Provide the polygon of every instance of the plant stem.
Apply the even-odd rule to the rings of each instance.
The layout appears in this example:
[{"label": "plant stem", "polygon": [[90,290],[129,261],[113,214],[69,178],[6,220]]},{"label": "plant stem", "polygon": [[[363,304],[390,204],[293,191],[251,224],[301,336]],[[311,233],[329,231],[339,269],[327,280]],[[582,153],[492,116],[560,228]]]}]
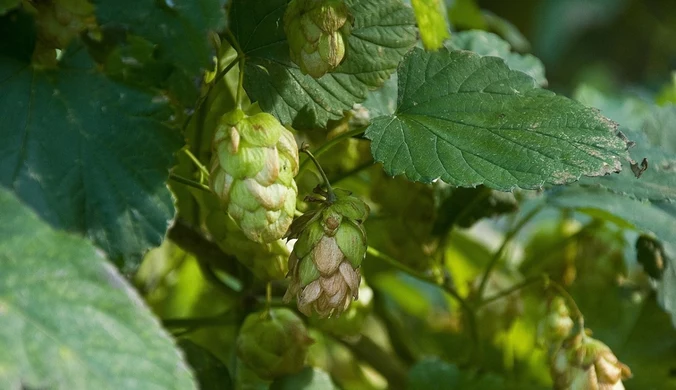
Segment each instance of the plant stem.
[{"label": "plant stem", "polygon": [[188,148],[183,148],[184,153],[191,159],[193,163],[197,166],[201,173],[204,177],[208,178],[210,175],[208,171],[204,165],[200,162]]},{"label": "plant stem", "polygon": [[235,65],[239,63],[240,57],[239,55],[228,64],[223,70],[218,73],[214,79],[213,85],[219,82],[229,71],[233,69]]},{"label": "plant stem", "polygon": [[311,161],[313,161],[322,177],[327,190],[327,202],[332,203],[336,201],[336,195],[331,186],[327,176],[319,163],[313,154],[307,149],[306,145],[300,148],[302,152],[306,153]]},{"label": "plant stem", "polygon": [[479,302],[482,299],[488,280],[492,271],[497,264],[507,246],[511,241],[528,222],[538,213],[544,208],[544,205],[538,205],[528,213],[506,234],[501,245],[492,257],[485,271],[481,280],[476,298]]},{"label": "plant stem", "polygon": [[372,247],[370,245],[367,249],[367,253],[384,261],[395,268],[417,279],[438,286],[452,297],[459,303],[467,318],[467,326],[470,332],[471,337],[476,346],[479,341],[478,330],[476,326],[476,318],[474,310],[464,298],[448,283],[439,282],[432,277],[423,274],[409,267]]},{"label": "plant stem", "polygon": [[237,91],[236,96],[236,100],[237,108],[240,109],[242,108],[243,92],[244,68],[245,62],[245,57],[240,55],[239,60],[239,77]]},{"label": "plant stem", "polygon": [[353,175],[358,173],[363,170],[373,166],[374,162],[371,158],[369,160],[358,166],[331,179],[331,182],[335,184]]},{"label": "plant stem", "polygon": [[521,282],[511,287],[496,294],[481,301],[474,306],[476,310],[477,309],[483,306],[505,297],[515,292],[525,288],[531,285],[541,283],[545,285],[549,279],[545,274],[540,276],[528,278]]},{"label": "plant stem", "polygon": [[[343,140],[349,138],[362,134],[366,129],[365,127],[361,127],[356,129],[343,133],[329,140],[325,143],[314,152],[314,156],[318,157],[332,147]],[[306,159],[300,164],[299,171],[299,176],[306,168],[310,160]]]},{"label": "plant stem", "polygon": [[227,323],[231,321],[235,318],[234,311],[230,310],[218,315],[209,317],[181,318],[176,318],[162,319],[163,326],[167,328],[190,328],[214,326],[219,326]]},{"label": "plant stem", "polygon": [[546,282],[547,286],[552,288],[559,295],[565,299],[568,306],[572,309],[573,313],[572,313],[578,323],[579,328],[579,332],[584,333],[584,318],[581,312],[574,299],[560,284],[553,280],[547,278]]},{"label": "plant stem", "polygon": [[211,192],[211,189],[207,186],[203,184],[183,177],[172,173],[172,174],[169,175],[169,178],[177,182],[197,189],[208,192]]},{"label": "plant stem", "polygon": [[349,342],[339,338],[334,337],[335,341],[343,345],[351,351],[354,357],[370,365],[384,377],[388,383],[388,389],[396,390],[405,388],[407,367],[395,356],[386,352],[370,338],[361,334],[357,342]]}]

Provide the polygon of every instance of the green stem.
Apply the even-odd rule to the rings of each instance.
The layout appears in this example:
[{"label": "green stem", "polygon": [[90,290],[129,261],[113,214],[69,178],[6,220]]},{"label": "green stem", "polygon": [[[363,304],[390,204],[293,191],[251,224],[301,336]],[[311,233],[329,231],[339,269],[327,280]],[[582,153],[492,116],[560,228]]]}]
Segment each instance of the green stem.
[{"label": "green stem", "polygon": [[192,328],[224,325],[230,322],[235,318],[234,311],[230,310],[218,315],[210,317],[180,318],[176,318],[162,319],[163,326],[167,328]]},{"label": "green stem", "polygon": [[169,176],[170,179],[182,184],[207,192],[211,192],[211,189],[207,186],[203,184],[183,177],[172,173]]},{"label": "green stem", "polygon": [[313,154],[309,151],[305,145],[301,149],[302,152],[306,153],[311,161],[313,161],[322,177],[328,193],[327,198],[327,202],[331,203],[335,202],[337,198],[331,186],[327,176],[319,163]]},{"label": "green stem", "polygon": [[185,148],[181,150],[185,151],[184,152],[198,168],[204,177],[208,178],[210,175],[207,169],[206,168],[189,149]]},{"label": "green stem", "polygon": [[[332,147],[338,143],[344,140],[361,134],[365,132],[366,127],[362,127],[346,132],[334,138],[333,138],[325,143],[314,152],[314,156],[318,157]],[[306,159],[300,164],[299,171],[299,176],[307,166],[311,159]]]},{"label": "green stem", "polygon": [[480,283],[476,299],[480,301],[481,300],[491,273],[503,254],[507,246],[511,241],[532,218],[543,209],[544,205],[540,205],[532,209],[529,213],[528,213],[506,234],[502,243],[491,259],[484,273]]},{"label": "green stem", "polygon": [[236,96],[237,108],[240,109],[242,108],[243,94],[244,66],[245,64],[245,57],[240,55],[239,60],[239,75],[238,86]]},{"label": "green stem", "polygon": [[367,253],[383,261],[397,269],[415,278],[428,283],[439,286],[441,288],[458,302],[465,313],[467,320],[467,325],[473,341],[476,345],[479,341],[478,330],[476,324],[476,318],[474,310],[464,298],[448,283],[439,283],[434,277],[423,274],[409,267],[372,247],[368,246],[367,249]]},{"label": "green stem", "polygon": [[481,301],[474,306],[477,309],[481,307],[489,304],[495,301],[508,296],[513,293],[525,288],[534,284],[546,284],[549,279],[545,274],[540,276],[528,278],[521,282],[511,287],[496,294]]},{"label": "green stem", "polygon": [[331,179],[331,182],[335,184],[353,175],[358,173],[363,170],[373,166],[374,162],[371,158],[369,160],[358,166],[346,172],[342,173]]}]

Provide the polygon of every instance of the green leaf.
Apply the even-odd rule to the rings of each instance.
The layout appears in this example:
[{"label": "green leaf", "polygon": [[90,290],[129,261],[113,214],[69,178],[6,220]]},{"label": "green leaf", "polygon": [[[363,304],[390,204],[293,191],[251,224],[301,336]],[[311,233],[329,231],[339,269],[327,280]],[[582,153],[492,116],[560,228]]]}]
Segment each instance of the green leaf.
[{"label": "green leaf", "polygon": [[278,379],[273,382],[270,387],[270,390],[313,390],[317,389],[328,390],[333,390],[337,389],[330,377],[327,373],[319,369],[310,367],[306,367],[304,370],[297,374],[286,376]]},{"label": "green leaf", "polygon": [[510,44],[502,39],[497,35],[488,32],[477,30],[465,31],[453,35],[453,39],[449,42],[448,47],[455,50],[467,50],[472,51],[482,56],[492,56],[502,58],[510,69],[517,70],[529,75],[541,86],[547,86],[544,66],[538,58],[529,54],[523,54],[513,53]]},{"label": "green leaf", "polygon": [[226,20],[223,8],[225,0],[201,0],[197,1],[175,0],[134,0],[112,1],[92,0],[96,7],[97,20],[103,28],[115,29],[122,28],[132,33],[143,37],[159,45],[159,56],[160,60],[176,64],[191,74],[196,75],[203,69],[209,67],[212,63],[211,58],[212,46],[209,36],[209,31],[217,31],[223,28]]},{"label": "green leaf", "polygon": [[160,244],[174,215],[171,195],[165,184],[169,169],[174,163],[173,153],[180,147],[179,135],[162,123],[171,114],[163,100],[113,82],[98,72],[85,50],[76,49],[65,54],[59,70],[43,71],[33,69],[28,65],[6,57],[0,57],[0,80],[4,80],[0,97],[0,117],[4,119],[0,132],[0,185],[11,189],[44,219],[56,227],[85,234],[107,253],[110,258],[131,271],[146,250]]},{"label": "green leaf", "polygon": [[53,230],[5,189],[0,188],[0,262],[3,268],[0,277],[0,389],[35,388],[66,389],[70,390],[106,388],[121,389],[196,389],[190,373],[173,342],[142,302],[135,291],[101,255],[97,249],[81,238]]},{"label": "green leaf", "polygon": [[194,371],[200,390],[228,390],[233,389],[231,378],[227,367],[216,357],[212,353],[187,339],[183,339],[179,343],[180,348],[184,351],[186,359]]},{"label": "green leaf", "polygon": [[578,179],[582,175],[595,176],[620,171],[620,159],[627,156],[625,142],[615,135],[616,124],[591,109],[573,101],[536,87],[534,80],[521,72],[510,70],[501,59],[481,56],[469,52],[441,50],[433,54],[415,48],[399,66],[399,95],[397,112],[393,115],[377,118],[367,130],[366,137],[372,140],[372,153],[376,161],[382,162],[387,173],[391,175],[405,174],[409,180],[431,182],[439,178],[452,185],[468,187],[482,184],[498,190],[510,190],[515,187],[538,188],[545,184],[564,184]]},{"label": "green leaf", "polygon": [[650,105],[634,97],[609,97],[591,87],[583,85],[575,93],[577,100],[600,109],[601,113],[622,124],[620,128],[627,138],[637,144],[628,151],[638,167],[645,157],[649,168],[637,178],[628,163],[620,174],[597,178],[585,178],[580,182],[585,185],[604,187],[614,192],[641,200],[676,200],[676,145],[676,137],[671,125],[676,118],[676,106],[659,107]]},{"label": "green leaf", "polygon": [[487,26],[479,6],[476,2],[476,0],[448,0],[448,17],[451,24],[460,29],[485,29]]},{"label": "green leaf", "polygon": [[369,90],[381,86],[395,70],[404,55],[416,43],[416,32],[413,11],[397,0],[353,0],[348,2],[354,21],[352,32],[347,40],[345,61],[335,70],[318,79],[302,74],[300,70],[289,58],[289,51],[281,21],[286,5],[286,0],[274,0],[252,3],[245,0],[234,0],[230,11],[231,28],[247,57],[244,84],[245,90],[251,99],[258,102],[262,110],[274,114],[283,124],[292,124],[296,128],[324,127],[329,119],[340,119],[344,112],[365,99]]},{"label": "green leaf", "polygon": [[417,23],[424,47],[428,50],[436,50],[442,47],[444,40],[450,37],[448,26],[445,15],[446,11],[444,3],[440,0],[412,0],[411,3],[414,10]]}]

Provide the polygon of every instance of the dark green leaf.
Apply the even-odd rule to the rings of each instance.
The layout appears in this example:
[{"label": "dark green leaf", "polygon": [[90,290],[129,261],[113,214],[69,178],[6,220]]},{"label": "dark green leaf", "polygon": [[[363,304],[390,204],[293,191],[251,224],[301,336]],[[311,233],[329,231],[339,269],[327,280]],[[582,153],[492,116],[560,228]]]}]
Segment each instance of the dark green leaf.
[{"label": "dark green leaf", "polygon": [[488,32],[477,30],[456,33],[448,45],[449,49],[462,50],[469,50],[483,56],[493,56],[502,58],[510,69],[521,71],[529,75],[541,86],[547,86],[544,66],[540,60],[533,55],[513,53],[510,44],[502,39],[497,35]]},{"label": "dark green leaf", "polygon": [[184,351],[186,359],[194,371],[200,390],[228,390],[233,389],[231,378],[227,367],[216,357],[212,353],[187,339],[183,339],[179,343],[180,348]]},{"label": "dark green leaf", "polygon": [[377,118],[367,130],[366,136],[372,140],[372,152],[376,161],[383,162],[385,171],[391,175],[405,174],[408,179],[429,182],[440,178],[451,185],[467,187],[483,184],[498,190],[510,190],[516,187],[537,188],[545,184],[563,184],[579,179],[580,175],[597,176],[619,171],[621,158],[627,157],[625,142],[615,135],[616,124],[591,109],[573,101],[536,87],[534,80],[521,72],[510,70],[500,58],[482,57],[470,52],[441,50],[431,54],[415,48],[398,69],[399,85],[398,109],[394,115]]},{"label": "dark green leaf", "polygon": [[208,32],[224,28],[225,22],[225,16],[223,10],[225,0],[134,0],[110,1],[94,0],[97,19],[103,28],[122,28],[132,33],[143,37],[159,45],[159,56],[160,60],[176,64],[192,75],[197,75],[201,70],[210,66],[212,47]]},{"label": "dark green leaf", "polygon": [[160,244],[174,215],[171,196],[165,184],[169,169],[174,162],[173,154],[179,147],[180,137],[163,123],[170,113],[164,100],[112,82],[97,71],[85,51],[77,49],[66,54],[58,71],[40,71],[8,58],[0,58],[0,88],[0,117],[3,123],[0,130],[0,184],[11,189],[53,226],[84,234],[106,251],[111,259],[131,270],[146,250]]},{"label": "dark green leaf", "polygon": [[313,390],[318,389],[333,390],[337,389],[330,377],[327,373],[319,369],[310,367],[306,367],[304,370],[297,374],[286,376],[278,379],[273,382],[270,387],[270,390]]},{"label": "dark green leaf", "polygon": [[397,0],[356,0],[348,1],[354,20],[353,29],[347,41],[345,61],[335,70],[318,79],[302,74],[300,70],[289,58],[289,51],[282,24],[286,0],[275,0],[252,3],[245,0],[234,0],[230,14],[232,29],[247,57],[244,85],[247,93],[252,100],[258,102],[263,110],[276,116],[281,122],[299,128],[324,127],[328,120],[341,118],[344,112],[365,99],[368,91],[382,85],[394,71],[404,55],[416,42],[415,20],[412,10]]},{"label": "dark green leaf", "polygon": [[0,0],[0,16],[19,6],[21,4],[21,0]]},{"label": "dark green leaf", "polygon": [[438,217],[434,225],[434,233],[444,235],[452,226],[456,225],[463,228],[467,228],[471,226],[480,219],[513,212],[518,209],[518,204],[512,193],[508,193],[495,191],[483,186],[473,188],[455,188],[443,199],[438,212]]},{"label": "dark green leaf", "polygon": [[0,389],[40,388],[77,390],[103,389],[196,389],[190,373],[170,338],[145,306],[135,291],[101,255],[97,249],[81,238],[53,230],[5,189],[0,188],[0,263],[3,267],[0,276]]}]

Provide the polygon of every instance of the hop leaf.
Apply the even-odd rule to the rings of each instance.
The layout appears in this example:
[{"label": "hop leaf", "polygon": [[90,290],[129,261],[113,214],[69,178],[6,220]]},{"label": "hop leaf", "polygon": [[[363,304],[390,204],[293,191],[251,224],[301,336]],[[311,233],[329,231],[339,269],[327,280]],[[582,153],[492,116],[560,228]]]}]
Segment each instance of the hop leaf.
[{"label": "hop leaf", "polygon": [[347,5],[341,0],[326,0],[322,1],[308,0],[292,0],[288,5],[284,17],[284,28],[290,48],[290,57],[300,68],[304,74],[310,74],[313,78],[318,78],[337,67],[345,57],[345,42],[351,30],[350,14]]},{"label": "hop leaf", "polygon": [[298,154],[297,145],[291,132],[285,128],[270,114],[262,113],[248,116],[238,109],[223,116],[214,137],[213,143],[214,153],[211,165],[210,187],[221,199],[225,208],[249,239],[262,243],[269,243],[282,238],[292,222],[296,203],[297,189],[294,177],[298,171]]},{"label": "hop leaf", "polygon": [[359,286],[361,279],[359,268],[366,252],[366,235],[362,225],[369,212],[368,206],[361,200],[338,190],[336,202],[323,201],[322,206],[305,214],[296,220],[290,229],[289,238],[298,238],[289,259],[291,282],[284,298],[287,303],[295,296],[299,310],[306,315],[310,316],[314,310],[320,318],[342,313],[348,308],[353,299],[357,299]]},{"label": "hop leaf", "polygon": [[309,345],[313,343],[302,320],[290,310],[285,308],[276,308],[269,311],[258,312],[250,314],[245,320],[238,336],[236,345],[238,357],[252,370],[263,379],[271,379],[299,372],[303,368]]},{"label": "hop leaf", "polygon": [[593,389],[624,390],[622,380],[630,378],[631,374],[629,367],[620,362],[607,345],[583,334],[578,334],[568,339],[554,356],[551,363],[551,371],[554,382],[554,390],[580,390]]}]

